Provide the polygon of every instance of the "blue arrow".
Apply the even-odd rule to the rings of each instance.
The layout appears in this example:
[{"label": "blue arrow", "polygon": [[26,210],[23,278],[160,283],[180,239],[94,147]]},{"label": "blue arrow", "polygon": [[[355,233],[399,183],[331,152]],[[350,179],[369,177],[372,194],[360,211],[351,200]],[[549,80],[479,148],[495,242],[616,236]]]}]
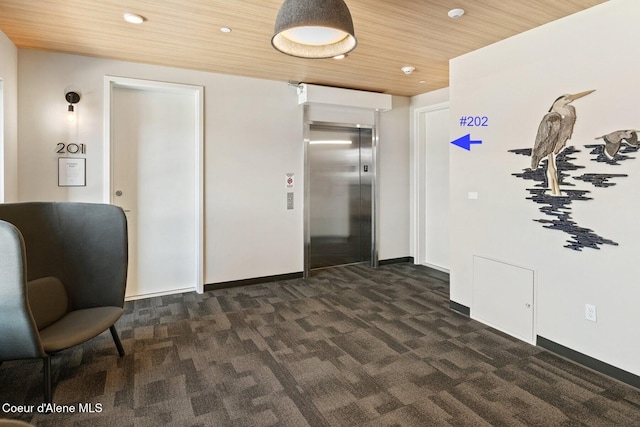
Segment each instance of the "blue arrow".
[{"label": "blue arrow", "polygon": [[451,144],[453,144],[462,148],[470,152],[470,148],[471,144],[482,144],[482,140],[471,140],[470,134],[461,137],[451,142]]}]

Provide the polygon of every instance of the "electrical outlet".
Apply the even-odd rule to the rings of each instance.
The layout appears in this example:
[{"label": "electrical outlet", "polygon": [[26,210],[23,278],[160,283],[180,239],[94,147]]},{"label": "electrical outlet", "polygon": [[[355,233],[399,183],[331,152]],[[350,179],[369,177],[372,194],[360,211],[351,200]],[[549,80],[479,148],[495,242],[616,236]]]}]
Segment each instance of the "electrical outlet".
[{"label": "electrical outlet", "polygon": [[585,304],[585,319],[591,321],[596,322],[597,320],[597,315],[596,306],[594,305],[589,304]]}]

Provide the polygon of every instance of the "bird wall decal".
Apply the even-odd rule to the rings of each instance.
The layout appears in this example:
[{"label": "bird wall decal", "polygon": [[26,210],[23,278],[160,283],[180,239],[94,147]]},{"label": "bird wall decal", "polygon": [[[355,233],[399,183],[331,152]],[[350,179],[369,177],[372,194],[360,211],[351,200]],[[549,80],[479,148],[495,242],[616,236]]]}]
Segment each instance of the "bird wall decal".
[{"label": "bird wall decal", "polygon": [[[576,110],[570,103],[595,91],[592,90],[558,97],[540,123],[533,148],[515,148],[507,151],[515,154],[530,157],[531,165],[520,172],[512,173],[515,177],[536,183],[526,190],[530,196],[525,198],[539,205],[539,211],[545,217],[533,219],[547,229],[562,231],[570,236],[564,247],[580,252],[584,248],[599,249],[603,245],[619,246],[617,242],[600,235],[590,228],[578,223],[571,215],[574,208],[582,207],[582,202],[595,200],[595,195],[585,184],[601,190],[616,186],[618,179],[630,176],[625,173],[630,170],[628,162],[633,161],[640,150],[640,143],[638,136],[640,129],[632,129],[616,130],[595,138],[604,140],[602,144],[585,144],[591,158],[588,166],[580,165],[581,150],[572,145],[567,146],[567,141],[571,138],[576,120]],[[598,169],[593,172],[585,172],[593,163],[598,162]],[[565,186],[561,195],[559,185]],[[613,169],[622,168],[619,174]]]},{"label": "bird wall decal", "polygon": [[594,139],[603,139],[605,143],[603,152],[609,159],[613,159],[619,150],[622,142],[629,146],[634,147],[638,147],[638,138],[637,134],[640,130],[618,130],[596,138]]},{"label": "bird wall decal", "polygon": [[571,138],[575,122],[577,118],[575,108],[569,104],[578,99],[590,94],[596,90],[591,90],[573,94],[566,94],[559,97],[554,101],[548,113],[544,116],[539,125],[534,146],[531,153],[531,170],[537,169],[541,161],[544,157],[548,157],[547,168],[546,172],[550,189],[552,195],[559,196],[561,194],[558,182],[558,175],[556,163],[556,156],[565,148],[567,141]]}]

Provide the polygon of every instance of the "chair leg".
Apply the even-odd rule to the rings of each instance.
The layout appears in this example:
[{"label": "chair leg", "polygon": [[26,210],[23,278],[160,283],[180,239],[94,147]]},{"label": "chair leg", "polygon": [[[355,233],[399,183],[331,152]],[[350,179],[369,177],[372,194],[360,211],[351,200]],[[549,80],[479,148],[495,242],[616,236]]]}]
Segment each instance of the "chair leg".
[{"label": "chair leg", "polygon": [[125,352],[118,335],[118,334],[114,324],[110,327],[110,331],[112,336],[118,352],[121,357],[125,355]]},{"label": "chair leg", "polygon": [[51,368],[51,357],[47,356],[43,358],[43,363],[44,395],[44,399],[45,403],[52,403],[52,391]]}]

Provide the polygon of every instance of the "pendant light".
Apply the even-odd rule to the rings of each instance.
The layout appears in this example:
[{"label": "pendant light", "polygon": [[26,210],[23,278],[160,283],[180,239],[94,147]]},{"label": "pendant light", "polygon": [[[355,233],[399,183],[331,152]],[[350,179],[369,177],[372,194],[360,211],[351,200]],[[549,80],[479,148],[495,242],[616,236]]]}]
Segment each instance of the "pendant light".
[{"label": "pendant light", "polygon": [[332,58],[338,55],[347,54],[355,48],[357,43],[354,33],[353,22],[348,8],[343,0],[285,0],[280,9],[275,24],[274,36],[271,41],[274,48],[281,52],[295,57],[317,59]]}]

